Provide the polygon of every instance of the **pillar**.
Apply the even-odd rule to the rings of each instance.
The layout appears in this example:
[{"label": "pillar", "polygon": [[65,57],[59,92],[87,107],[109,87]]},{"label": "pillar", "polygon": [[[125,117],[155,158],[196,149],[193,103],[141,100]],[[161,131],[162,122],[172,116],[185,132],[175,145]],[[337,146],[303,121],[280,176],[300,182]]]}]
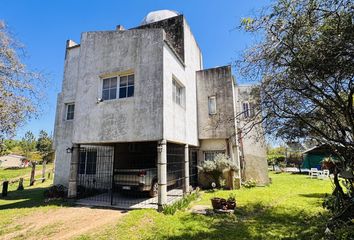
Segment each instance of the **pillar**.
[{"label": "pillar", "polygon": [[189,167],[189,148],[188,144],[185,145],[184,156],[184,181],[183,192],[184,194],[189,193],[190,189],[189,187],[190,185]]},{"label": "pillar", "polygon": [[163,210],[163,204],[164,206],[167,202],[167,144],[166,140],[161,140],[158,144],[157,150],[158,156],[157,162],[158,178],[158,186],[159,184],[158,191],[158,210],[161,211]]},{"label": "pillar", "polygon": [[72,147],[71,157],[70,172],[68,190],[68,198],[73,198],[77,197],[77,183],[78,169],[79,159],[80,145],[76,144],[73,144]]}]

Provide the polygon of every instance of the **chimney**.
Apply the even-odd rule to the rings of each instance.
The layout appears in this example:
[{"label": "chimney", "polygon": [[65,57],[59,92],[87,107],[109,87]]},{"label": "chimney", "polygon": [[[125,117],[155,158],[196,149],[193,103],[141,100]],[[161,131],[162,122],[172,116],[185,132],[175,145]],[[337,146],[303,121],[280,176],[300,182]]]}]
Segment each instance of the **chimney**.
[{"label": "chimney", "polygon": [[72,40],[68,39],[70,40],[67,40],[66,44],[66,48],[68,48],[73,47],[79,45],[77,43]]},{"label": "chimney", "polygon": [[124,31],[125,30],[124,26],[120,25],[117,25],[116,27],[116,31]]}]

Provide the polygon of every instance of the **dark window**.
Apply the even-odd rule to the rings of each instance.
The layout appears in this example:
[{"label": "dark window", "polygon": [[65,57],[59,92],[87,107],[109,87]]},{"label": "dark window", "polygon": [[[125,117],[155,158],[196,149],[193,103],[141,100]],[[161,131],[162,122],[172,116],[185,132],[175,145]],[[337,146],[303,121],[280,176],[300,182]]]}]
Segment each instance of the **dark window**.
[{"label": "dark window", "polygon": [[130,97],[134,96],[134,74],[126,76],[121,76],[120,79],[119,94],[119,98],[123,98]]},{"label": "dark window", "polygon": [[92,150],[88,151],[85,150],[80,152],[79,166],[78,170],[79,174],[86,174],[91,175],[96,174],[97,153],[97,151],[96,150]]},{"label": "dark window", "polygon": [[103,79],[102,97],[103,100],[117,99],[117,77],[114,77],[112,78]]},{"label": "dark window", "polygon": [[66,120],[73,120],[74,118],[74,116],[75,104],[67,104],[66,107],[67,109]]}]

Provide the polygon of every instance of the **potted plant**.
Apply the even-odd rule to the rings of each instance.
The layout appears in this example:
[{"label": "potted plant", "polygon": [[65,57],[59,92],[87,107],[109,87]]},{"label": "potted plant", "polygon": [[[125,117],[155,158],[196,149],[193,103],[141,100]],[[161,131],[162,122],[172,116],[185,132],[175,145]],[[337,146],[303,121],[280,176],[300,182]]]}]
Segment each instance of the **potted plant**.
[{"label": "potted plant", "polygon": [[227,205],[227,209],[233,210],[234,208],[235,210],[236,204],[236,197],[234,193],[230,193],[229,197],[228,198],[226,203]]}]

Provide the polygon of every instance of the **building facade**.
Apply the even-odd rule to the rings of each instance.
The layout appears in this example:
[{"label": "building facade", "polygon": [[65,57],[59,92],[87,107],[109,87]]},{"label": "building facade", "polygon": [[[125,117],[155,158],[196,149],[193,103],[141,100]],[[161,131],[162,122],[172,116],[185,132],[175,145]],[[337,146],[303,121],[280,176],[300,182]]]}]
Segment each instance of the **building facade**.
[{"label": "building facade", "polygon": [[[216,152],[227,153],[239,166],[240,162],[240,149],[238,145],[236,113],[239,109],[237,95],[239,91],[231,72],[231,67],[227,66],[210,69],[203,69],[202,53],[184,16],[171,11],[164,10],[148,14],[141,26],[127,30],[120,26],[113,31],[84,32],[81,36],[80,45],[68,39],[66,49],[64,75],[61,93],[58,94],[55,126],[54,142],[56,155],[55,166],[55,184],[61,184],[75,189],[75,181],[83,160],[87,166],[98,169],[100,165],[93,155],[86,153],[86,158],[81,156],[81,146],[103,146],[112,150],[111,159],[113,172],[119,161],[132,161],[139,158],[155,162],[160,174],[158,178],[160,189],[168,186],[165,172],[168,167],[169,156],[174,156],[168,149],[173,149],[177,152],[183,150],[182,163],[193,161],[195,165],[206,159],[212,159]],[[262,146],[247,145],[248,152],[259,152],[258,162],[266,164],[266,160]],[[190,173],[197,174],[197,169],[186,165],[181,170],[180,178],[190,178]],[[248,176],[259,180],[259,184],[268,184],[267,173],[263,172],[262,177]],[[112,173],[107,175],[107,179],[111,178]],[[258,167],[256,163],[249,167]],[[184,182],[189,186],[189,182]]]}]

